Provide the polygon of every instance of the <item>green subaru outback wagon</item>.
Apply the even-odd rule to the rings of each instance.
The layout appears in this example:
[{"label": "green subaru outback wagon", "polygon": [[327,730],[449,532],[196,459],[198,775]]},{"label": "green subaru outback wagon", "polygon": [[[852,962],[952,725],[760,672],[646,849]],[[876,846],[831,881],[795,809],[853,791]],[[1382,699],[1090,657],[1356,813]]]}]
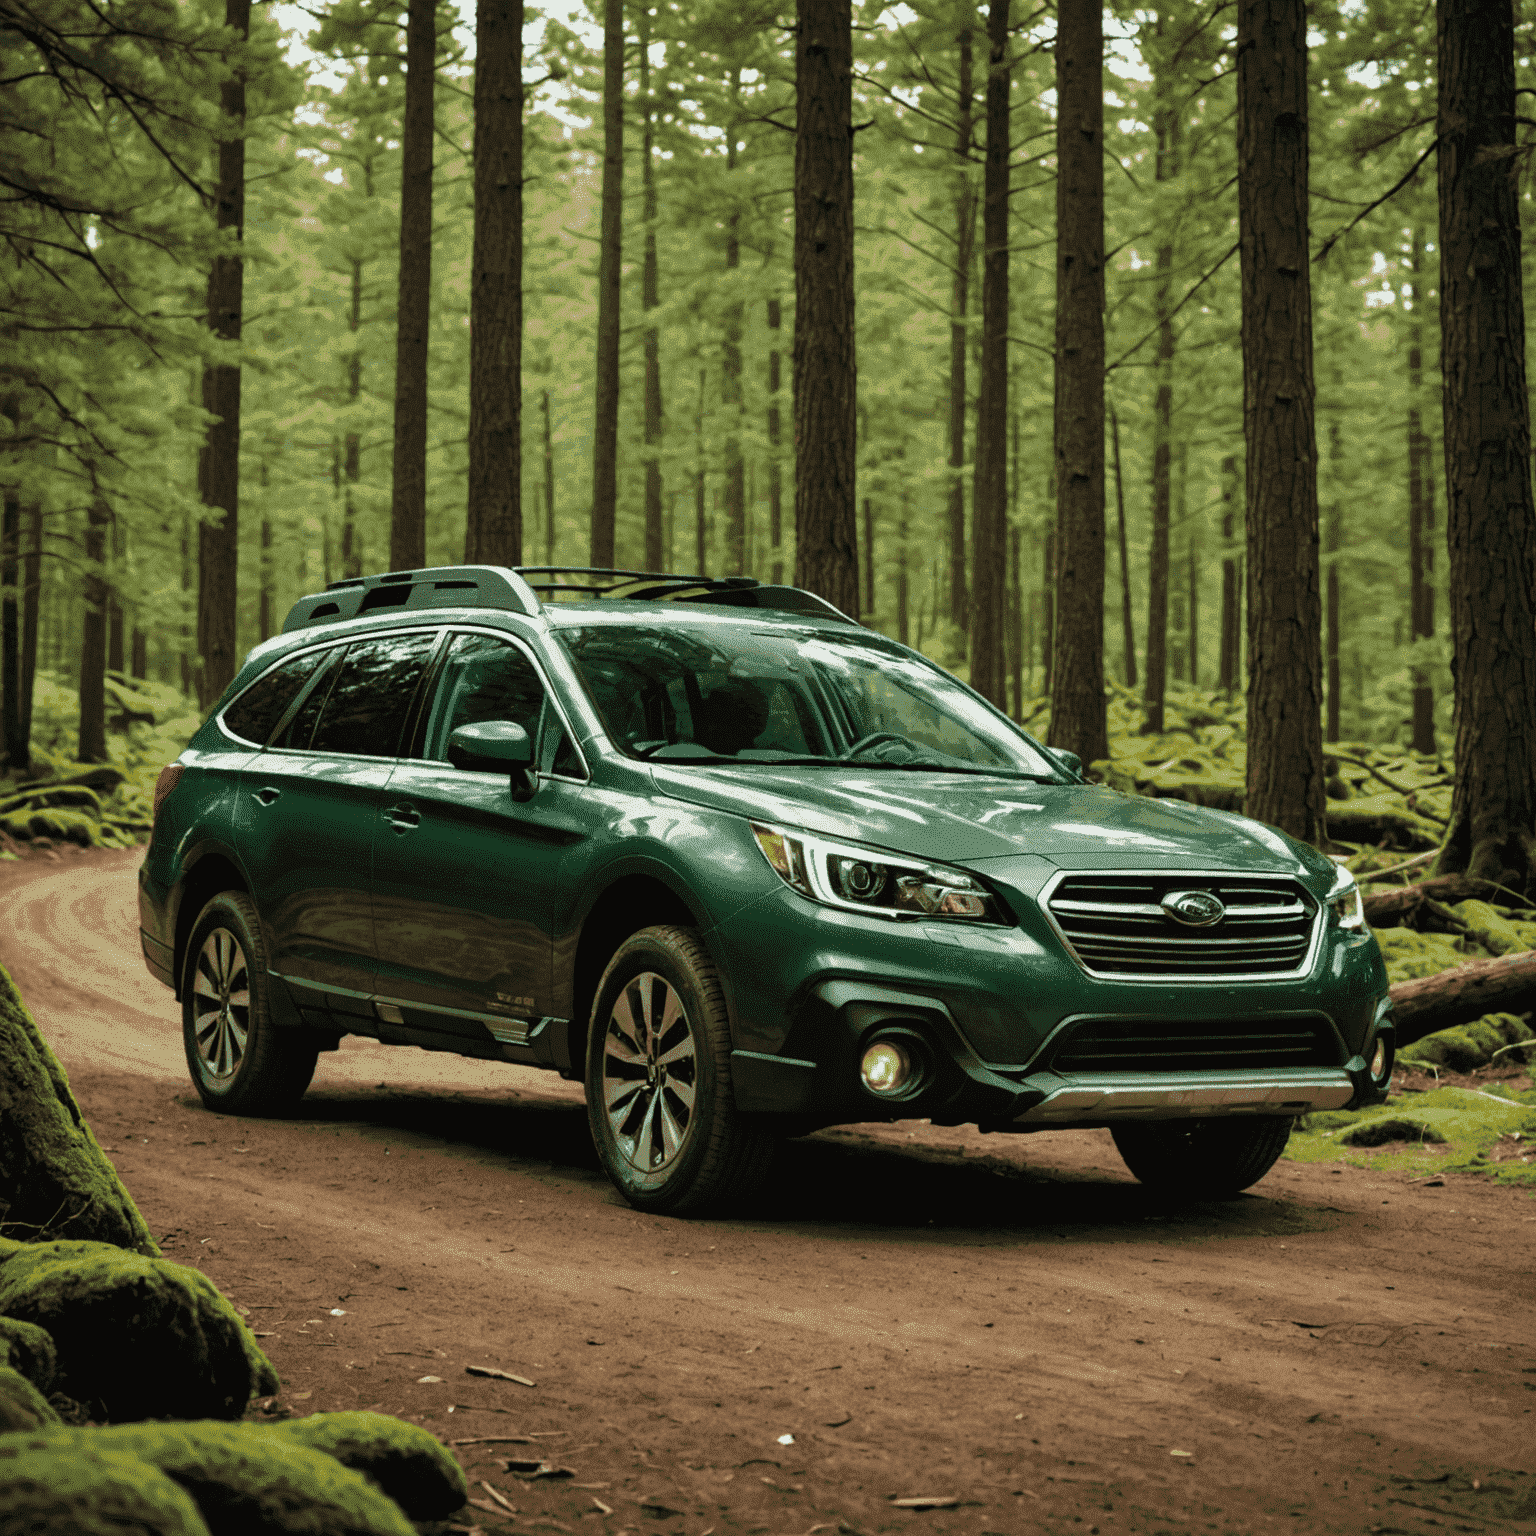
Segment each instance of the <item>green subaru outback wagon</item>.
[{"label": "green subaru outback wagon", "polygon": [[258,1115],[290,1107],[343,1034],[547,1068],[584,1083],[595,1148],[624,1197],[642,1209],[683,1213],[729,1204],[769,1176],[777,1141],[831,1124],[916,1117],[995,1132],[1106,1126],[1139,1180],[1196,1196],[1236,1192],[1259,1179],[1279,1156],[1297,1114],[1379,1102],[1390,1079],[1393,1050],[1386,977],[1352,877],[1314,849],[1240,816],[1086,784],[1075,757],[1043,747],[952,675],[801,590],[751,581],[563,568],[449,567],[341,581],[295,604],[280,635],[259,646],[156,791],[154,832],[140,878],[142,946],[148,966],[181,1000],[187,1062],[209,1108]]}]

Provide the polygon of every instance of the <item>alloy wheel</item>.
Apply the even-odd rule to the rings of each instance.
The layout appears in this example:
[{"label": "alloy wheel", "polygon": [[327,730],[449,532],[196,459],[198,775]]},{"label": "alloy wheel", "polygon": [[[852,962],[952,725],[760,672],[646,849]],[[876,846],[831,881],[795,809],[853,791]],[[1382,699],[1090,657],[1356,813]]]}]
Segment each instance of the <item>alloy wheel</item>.
[{"label": "alloy wheel", "polygon": [[678,993],[661,975],[648,970],[628,982],[615,1000],[604,1040],[602,1086],[604,1106],[617,1149],[637,1171],[649,1175],[665,1170],[681,1153],[694,1115],[698,1067],[694,1034]]},{"label": "alloy wheel", "polygon": [[238,1071],[247,1049],[250,1007],[249,973],[245,953],[235,934],[221,926],[208,933],[197,959],[193,989],[193,1030],[198,1057],[210,1080],[226,1082]]}]

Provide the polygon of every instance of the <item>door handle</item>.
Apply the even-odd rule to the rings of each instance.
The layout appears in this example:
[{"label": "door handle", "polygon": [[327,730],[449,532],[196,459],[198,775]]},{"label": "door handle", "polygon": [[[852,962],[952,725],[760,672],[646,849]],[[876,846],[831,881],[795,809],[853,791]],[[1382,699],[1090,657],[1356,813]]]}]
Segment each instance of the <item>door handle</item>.
[{"label": "door handle", "polygon": [[259,790],[253,792],[252,798],[264,807],[269,807],[276,802],[280,795],[281,791],[271,786],[265,786]]},{"label": "door handle", "polygon": [[420,814],[410,803],[403,803],[387,808],[384,813],[384,818],[398,831],[412,830],[420,824]]}]

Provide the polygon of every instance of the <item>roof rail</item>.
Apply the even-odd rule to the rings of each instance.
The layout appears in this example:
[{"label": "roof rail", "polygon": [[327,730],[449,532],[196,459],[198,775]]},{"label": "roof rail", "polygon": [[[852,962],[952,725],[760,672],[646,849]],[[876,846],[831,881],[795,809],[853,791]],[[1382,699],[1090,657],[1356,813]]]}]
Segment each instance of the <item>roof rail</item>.
[{"label": "roof rail", "polygon": [[489,608],[535,616],[542,610],[541,598],[563,593],[582,600],[670,600],[782,611],[858,623],[817,595],[796,587],[764,584],[751,577],[723,577],[574,566],[506,567],[465,565],[378,574],[329,583],[323,592],[298,598],[283,623],[284,633],[319,624],[337,622],[384,610],[416,611],[445,608]]},{"label": "roof rail", "polygon": [[283,623],[284,633],[323,623],[332,623],[387,609],[422,610],[469,607],[492,608],[536,616],[540,611],[539,599],[515,571],[504,567],[463,565],[378,574],[330,583],[323,592],[298,598]]}]

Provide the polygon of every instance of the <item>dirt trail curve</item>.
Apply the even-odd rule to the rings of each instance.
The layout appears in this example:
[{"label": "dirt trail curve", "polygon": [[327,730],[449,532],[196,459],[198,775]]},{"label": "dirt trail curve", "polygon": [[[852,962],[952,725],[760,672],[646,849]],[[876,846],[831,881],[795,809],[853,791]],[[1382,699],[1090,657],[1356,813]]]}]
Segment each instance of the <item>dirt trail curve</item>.
[{"label": "dirt trail curve", "polygon": [[[1101,1133],[1002,1138],[912,1124],[827,1133],[789,1148],[776,1194],[747,1217],[705,1223],[645,1218],[622,1204],[595,1167],[576,1089],[534,1072],[355,1042],[327,1058],[295,1120],[228,1120],[203,1112],[184,1075],[175,1006],[137,959],[134,853],[89,852],[0,866],[0,954],[65,1063],[90,1118],[171,1257],[201,1267],[249,1313],[285,1380],[282,1402],[297,1412],[363,1406],[412,1416],[461,1446],[485,1527],[682,1536],[895,1531],[970,1533],[1528,1530],[1536,1521],[1536,1200],[1453,1175],[1429,1189],[1390,1174],[1285,1164],[1243,1199],[1183,1207],[1157,1203],[1133,1184]],[[572,1470],[527,1480],[507,1457]],[[537,1385],[466,1376],[478,1364],[499,1367]],[[892,1501],[926,1495],[960,1502],[925,1512]],[[479,1484],[517,1508],[514,1521]]]}]

